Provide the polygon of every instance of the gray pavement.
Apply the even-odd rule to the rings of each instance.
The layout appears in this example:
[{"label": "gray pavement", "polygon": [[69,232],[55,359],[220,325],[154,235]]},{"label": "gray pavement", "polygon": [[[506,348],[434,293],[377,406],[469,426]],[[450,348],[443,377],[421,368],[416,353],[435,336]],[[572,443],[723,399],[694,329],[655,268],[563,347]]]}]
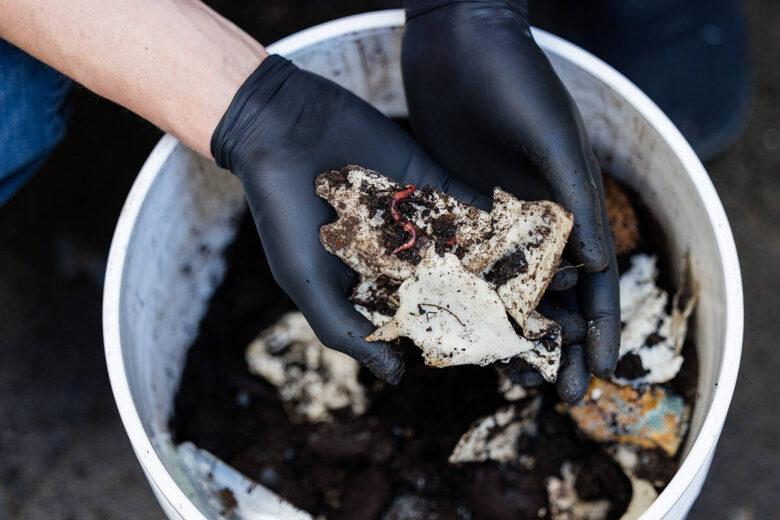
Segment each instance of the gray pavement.
[{"label": "gray pavement", "polygon": [[780,372],[780,351],[777,346],[780,332],[780,188],[780,36],[777,27],[780,20],[780,2],[748,2],[753,38],[755,85],[751,119],[743,136],[725,156],[706,165],[722,199],[734,233],[741,262],[745,296],[745,340],[739,379],[730,411],[707,482],[690,518],[701,519],[733,518],[780,519],[780,405],[775,397],[777,377]]},{"label": "gray pavement", "polygon": [[[0,209],[0,511],[0,519],[162,519],[161,512],[137,464],[114,407],[103,360],[100,317],[102,270],[114,225],[125,196],[139,167],[160,133],[129,113],[79,90],[70,133],[41,172],[11,202]],[[755,88],[751,119],[743,136],[727,154],[707,165],[729,215],[739,249],[746,295],[746,326],[744,356],[735,398],[710,474],[690,519],[749,519],[780,518],[780,413],[772,385],[780,371],[780,319],[776,318],[780,307],[780,83],[780,3],[764,0],[748,2],[754,44]],[[283,1],[263,2],[265,18],[250,30],[270,41],[304,26],[369,7],[346,2],[331,10],[329,2],[313,2],[310,12],[299,15]],[[238,7],[229,7],[231,16],[240,21]]]}]

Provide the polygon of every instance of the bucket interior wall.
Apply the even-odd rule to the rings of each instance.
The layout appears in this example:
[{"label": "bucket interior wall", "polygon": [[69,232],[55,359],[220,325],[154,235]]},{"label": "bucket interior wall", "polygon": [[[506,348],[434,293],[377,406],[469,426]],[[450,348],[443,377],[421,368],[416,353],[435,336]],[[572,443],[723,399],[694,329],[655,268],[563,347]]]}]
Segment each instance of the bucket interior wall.
[{"label": "bucket interior wall", "polygon": [[[238,216],[244,209],[242,190],[236,179],[178,143],[172,146],[159,146],[155,153],[167,153],[143,200],[128,244],[121,284],[119,323],[125,369],[134,404],[156,451],[178,485],[191,497],[197,488],[183,469],[167,433],[167,423],[188,347],[196,337],[208,300],[224,274],[223,251],[233,237]],[[586,71],[553,53],[548,56],[579,106],[594,148],[603,164],[622,181],[634,188],[666,230],[678,268],[684,255],[690,254],[692,272],[701,292],[692,330],[697,345],[700,365],[697,400],[685,453],[697,436],[710,403],[723,356],[725,323],[723,272],[716,239],[703,203],[681,162],[662,137],[627,100]],[[405,116],[405,103],[399,65],[401,28],[380,28],[326,39],[287,55],[300,66],[324,75],[352,90],[391,116]],[[192,499],[207,517],[213,513],[196,497]]]}]

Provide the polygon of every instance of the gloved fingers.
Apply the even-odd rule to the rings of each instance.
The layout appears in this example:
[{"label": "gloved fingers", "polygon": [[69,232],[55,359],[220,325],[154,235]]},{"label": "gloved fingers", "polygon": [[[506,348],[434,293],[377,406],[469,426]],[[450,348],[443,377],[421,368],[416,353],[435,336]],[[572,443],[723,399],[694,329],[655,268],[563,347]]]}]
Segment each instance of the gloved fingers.
[{"label": "gloved fingers", "polygon": [[484,211],[490,212],[492,208],[492,198],[484,195],[473,190],[458,180],[450,176],[451,180],[443,187],[442,191],[464,202]]},{"label": "gloved fingers", "polygon": [[599,271],[606,267],[609,257],[602,220],[602,198],[595,179],[601,175],[599,166],[592,151],[581,117],[574,101],[558,77],[547,58],[533,41],[517,46],[519,54],[524,58],[524,67],[514,69],[515,81],[523,90],[513,95],[503,90],[501,100],[518,100],[503,109],[508,113],[502,118],[510,122],[509,133],[521,146],[510,147],[517,159],[528,161],[537,168],[552,199],[573,214],[574,224],[569,240],[571,259],[588,271]]},{"label": "gloved fingers", "polygon": [[511,379],[514,383],[519,384],[527,388],[539,387],[544,381],[543,377],[535,369],[529,368],[513,372]]},{"label": "gloved fingers", "polygon": [[576,402],[584,396],[586,392],[591,378],[586,365],[583,346],[582,344],[574,344],[563,349],[561,366],[556,383],[556,389],[559,396],[562,400],[568,403]]},{"label": "gloved fingers", "polygon": [[260,235],[273,275],[281,287],[293,300],[319,339],[325,346],[348,355],[371,370],[374,375],[392,384],[398,383],[403,375],[404,365],[401,355],[393,350],[389,344],[382,342],[369,342],[364,339],[377,328],[360,314],[348,300],[348,296],[356,280],[355,273],[337,257],[327,252],[319,241],[316,226],[312,227],[307,219],[299,219],[285,227],[285,222],[295,217],[278,219],[282,209],[278,208],[259,225]]},{"label": "gloved fingers", "polygon": [[[588,273],[583,273],[580,278],[579,290],[580,302],[584,317],[588,320],[588,331],[585,343],[585,355],[590,372],[600,378],[608,378],[613,374],[617,364],[619,353],[621,329],[619,274],[602,195],[602,217],[607,249],[610,253],[608,266],[604,271]],[[603,193],[603,185],[600,172],[595,178],[599,191]]]},{"label": "gloved fingers", "polygon": [[547,287],[547,291],[555,291],[555,292],[567,290],[575,286],[578,280],[578,272],[576,267],[566,260],[562,259],[552,279]]},{"label": "gloved fingers", "polygon": [[618,359],[621,329],[621,325],[619,305],[619,287],[616,267],[612,261],[609,268],[605,271],[593,273],[585,273],[582,277],[580,283],[580,294],[583,313],[588,322],[588,329],[585,344],[586,358],[591,372],[598,377],[607,378],[613,375]]},{"label": "gloved fingers", "polygon": [[404,364],[401,354],[393,350],[389,344],[384,342],[369,342],[365,340],[376,328],[349,303],[341,287],[328,282],[327,278],[312,277],[309,284],[310,288],[303,296],[302,300],[296,302],[320,341],[327,347],[341,352],[350,356],[366,367],[377,377],[391,384],[398,384],[404,372]]},{"label": "gloved fingers", "polygon": [[584,273],[581,277],[579,288],[580,298],[583,314],[588,321],[588,328],[585,344],[585,352],[588,366],[593,374],[601,378],[608,378],[613,374],[618,360],[621,329],[618,272],[614,256],[607,270],[594,273]]},{"label": "gloved fingers", "polygon": [[583,342],[586,336],[587,329],[587,325],[585,320],[580,313],[573,311],[555,303],[549,298],[543,298],[537,307],[537,309],[542,315],[559,323],[562,333],[562,341],[563,345],[569,345]]},{"label": "gloved fingers", "polygon": [[518,358],[514,358],[506,365],[497,364],[499,370],[505,374],[513,384],[519,384],[525,387],[539,387],[544,381],[543,377],[539,373],[539,372],[526,362]]},{"label": "gloved fingers", "polygon": [[547,161],[542,161],[540,167],[553,200],[573,214],[574,222],[567,246],[570,257],[577,263],[583,265],[584,270],[590,272],[602,270],[606,267],[609,257],[609,250],[606,245],[605,232],[602,221],[602,197],[593,180],[594,176],[600,175],[600,170],[594,170],[589,156],[593,154],[585,145],[576,143],[565,144],[559,143],[560,149],[555,149],[549,153],[555,157]]},{"label": "gloved fingers", "polygon": [[421,150],[413,154],[407,167],[401,178],[397,179],[404,184],[414,184],[418,189],[427,185],[439,190],[461,201],[474,206],[485,211],[490,211],[492,206],[492,199],[484,194],[477,192],[455,178],[436,163]]}]

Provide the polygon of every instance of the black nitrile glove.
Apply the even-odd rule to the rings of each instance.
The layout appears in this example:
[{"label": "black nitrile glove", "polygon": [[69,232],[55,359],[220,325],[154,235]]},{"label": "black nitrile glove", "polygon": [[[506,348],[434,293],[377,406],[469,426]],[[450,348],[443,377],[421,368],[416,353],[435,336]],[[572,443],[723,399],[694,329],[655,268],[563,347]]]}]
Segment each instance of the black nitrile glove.
[{"label": "black nitrile glove", "polygon": [[601,191],[601,174],[574,102],[530,34],[526,0],[404,0],[408,20],[403,38],[402,69],[414,136],[440,164],[477,191],[499,186],[526,200],[551,198],[569,210],[576,218],[566,254],[573,263],[582,264],[586,272],[579,276],[580,307],[589,324],[584,349],[564,350],[564,378],[558,386],[561,396],[570,401],[583,393],[588,381],[583,359],[595,376],[610,377],[617,363],[620,332],[619,297],[617,272]]},{"label": "black nitrile glove", "polygon": [[332,208],[315,194],[314,180],[319,173],[353,164],[376,170],[404,184],[431,185],[468,203],[478,202],[475,194],[440,169],[402,129],[364,101],[329,80],[298,68],[286,59],[273,55],[266,58],[240,88],[212,136],[211,149],[217,164],[234,172],[241,181],[274,277],[296,304],[324,345],[350,355],[387,382],[396,383],[403,373],[403,360],[388,344],[363,340],[375,328],[348,303],[347,297],[356,280],[351,270],[339,258],[325,251],[318,237],[319,227],[334,219]]}]

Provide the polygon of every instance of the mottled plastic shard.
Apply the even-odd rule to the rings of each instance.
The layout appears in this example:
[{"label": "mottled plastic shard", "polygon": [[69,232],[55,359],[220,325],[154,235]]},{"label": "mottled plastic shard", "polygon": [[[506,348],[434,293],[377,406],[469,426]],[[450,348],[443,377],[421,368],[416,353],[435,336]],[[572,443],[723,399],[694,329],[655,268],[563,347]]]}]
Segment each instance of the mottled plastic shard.
[{"label": "mottled plastic shard", "polygon": [[332,411],[348,409],[355,415],[361,415],[366,411],[368,403],[365,389],[358,380],[360,365],[351,357],[323,346],[319,341],[303,316],[300,312],[289,312],[262,333],[247,347],[245,355],[250,372],[264,379],[277,388],[280,398],[284,402],[291,420],[309,422],[330,422],[333,418]]},{"label": "mottled plastic shard", "polygon": [[660,448],[669,455],[675,455],[687,430],[690,410],[681,397],[671,393],[658,386],[650,386],[640,390],[629,387],[622,387],[607,381],[593,378],[585,395],[578,403],[564,407],[580,430],[588,437],[597,442],[617,442],[633,444],[645,448]]},{"label": "mottled plastic shard", "polygon": [[576,477],[572,463],[568,461],[561,466],[561,477],[551,477],[547,480],[546,485],[550,510],[550,519],[555,520],[606,520],[610,507],[610,502],[606,499],[587,501],[580,498],[576,489]]},{"label": "mottled plastic shard", "polygon": [[402,283],[398,292],[400,303],[398,310],[392,319],[380,327],[366,339],[370,341],[389,341],[402,336],[409,338],[422,350],[426,364],[438,367],[468,364],[485,365],[503,359],[507,359],[534,348],[534,344],[514,331],[502,303],[488,283],[466,270],[455,255],[446,252],[443,256],[427,255],[415,269],[413,275]]},{"label": "mottled plastic shard", "polygon": [[[320,228],[320,238],[326,249],[340,258],[361,276],[361,282],[352,297],[357,309],[373,323],[382,326],[371,338],[386,340],[397,335],[416,334],[411,339],[419,346],[434,329],[439,336],[426,339],[429,350],[446,339],[463,347],[465,339],[472,351],[480,342],[491,346],[487,340],[455,327],[435,328],[421,327],[407,314],[412,301],[407,287],[407,313],[394,321],[389,320],[390,314],[399,304],[392,294],[371,292],[380,277],[403,282],[417,275],[417,270],[430,268],[448,252],[454,253],[462,267],[459,280],[482,279],[485,283],[478,292],[485,297],[491,291],[504,309],[489,321],[501,325],[489,336],[503,338],[495,347],[494,360],[510,357],[504,354],[512,351],[537,368],[548,381],[555,381],[560,361],[560,326],[533,311],[556,270],[573,222],[571,215],[558,205],[548,201],[522,202],[499,189],[494,190],[494,203],[491,213],[484,212],[436,190],[425,187],[417,190],[399,204],[403,217],[415,226],[417,237],[414,249],[394,255],[386,243],[387,233],[396,227],[389,216],[389,206],[393,195],[405,187],[377,173],[353,165],[338,171],[327,172],[316,179],[316,192],[337,211],[337,220]],[[507,312],[520,327],[522,335],[508,348],[505,317]],[[425,302],[424,286],[416,283],[417,305]],[[480,364],[487,358],[482,346],[479,353],[466,356]],[[448,362],[437,354],[429,358],[439,366],[462,363]],[[453,346],[446,354],[463,361],[464,356]],[[372,306],[367,295],[392,305]],[[477,309],[465,311],[465,316],[488,316]],[[450,230],[451,235],[443,243],[442,229]],[[479,306],[478,300],[472,298],[470,305]]]},{"label": "mottled plastic shard", "polygon": [[634,385],[666,382],[674,378],[680,370],[683,360],[681,353],[687,332],[687,323],[697,301],[696,291],[688,288],[689,282],[685,277],[680,282],[680,289],[674,297],[670,313],[667,312],[669,294],[656,286],[657,270],[655,257],[644,254],[638,254],[631,257],[631,268],[620,277],[621,319],[624,324],[621,335],[620,359],[630,355],[635,356],[641,363],[641,369],[628,374],[619,369],[613,378],[614,382],[625,385],[630,384]]},{"label": "mottled plastic shard", "polygon": [[541,403],[541,398],[537,397],[524,407],[514,404],[501,408],[493,414],[474,421],[467,432],[462,435],[448,460],[449,464],[456,464],[468,462],[481,462],[490,460],[505,463],[516,461],[519,457],[518,448],[518,440],[520,436],[535,436],[537,431],[537,423],[536,419]]},{"label": "mottled plastic shard", "polygon": [[650,481],[637,477],[635,471],[638,461],[638,455],[634,448],[624,445],[617,445],[608,447],[607,452],[621,467],[631,483],[632,489],[632,497],[626,510],[619,520],[637,520],[652,504],[658,496],[656,489]]}]

